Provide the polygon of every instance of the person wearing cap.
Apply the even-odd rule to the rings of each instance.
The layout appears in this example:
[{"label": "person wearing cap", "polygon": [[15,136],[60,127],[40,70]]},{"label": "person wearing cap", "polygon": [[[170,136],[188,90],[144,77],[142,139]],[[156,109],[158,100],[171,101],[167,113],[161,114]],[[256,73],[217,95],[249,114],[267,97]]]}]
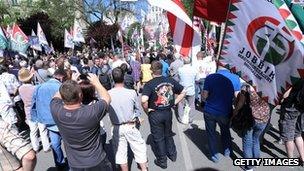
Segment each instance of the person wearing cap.
[{"label": "person wearing cap", "polygon": [[152,137],[156,146],[155,154],[156,158],[154,161],[156,165],[164,169],[167,168],[167,156],[171,161],[175,162],[177,157],[177,153],[175,145],[173,138],[172,125],[172,112],[171,108],[179,103],[183,99],[186,94],[185,88],[173,79],[162,76],[162,63],[158,61],[153,61],[151,66],[154,78],[145,84],[142,94],[142,105],[144,110],[148,115]]},{"label": "person wearing cap", "polygon": [[38,133],[38,129],[41,140],[43,149],[43,151],[47,152],[50,151],[50,144],[48,136],[48,132],[46,128],[46,125],[38,122],[31,118],[31,114],[30,112],[32,104],[32,99],[35,88],[35,87],[32,83],[32,79],[34,75],[29,70],[25,68],[21,68],[18,73],[18,78],[21,83],[22,81],[22,85],[18,88],[20,97],[24,103],[24,110],[26,115],[26,119],[28,124],[30,128],[30,138],[32,146],[34,151],[38,152],[40,147],[39,142]]}]

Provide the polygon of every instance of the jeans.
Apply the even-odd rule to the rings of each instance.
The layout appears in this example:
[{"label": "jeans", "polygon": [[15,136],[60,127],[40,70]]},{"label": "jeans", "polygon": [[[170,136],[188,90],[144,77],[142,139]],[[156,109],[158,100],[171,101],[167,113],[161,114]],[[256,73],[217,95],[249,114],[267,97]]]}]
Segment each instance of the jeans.
[{"label": "jeans", "polygon": [[227,116],[215,116],[211,114],[205,113],[204,114],[205,125],[206,129],[208,138],[208,143],[211,156],[212,157],[217,155],[218,151],[217,147],[216,130],[216,122],[219,125],[221,134],[221,142],[223,147],[224,153],[225,154],[229,154],[231,151],[231,147],[232,141],[230,132],[229,121],[229,117]]},{"label": "jeans", "polygon": [[52,150],[54,158],[55,165],[57,166],[61,166],[65,165],[65,162],[63,152],[61,146],[61,142],[62,138],[59,132],[50,131],[49,129],[49,134],[51,141]]},{"label": "jeans", "polygon": [[166,163],[167,161],[167,156],[174,156],[177,154],[176,149],[173,138],[172,125],[172,114],[171,109],[167,110],[158,111],[150,112],[149,115],[149,120],[151,132],[155,145],[156,150],[155,151],[155,155],[157,159],[158,160],[162,163]]},{"label": "jeans", "polygon": [[201,95],[200,95],[203,90],[204,86],[205,78],[202,78],[198,80],[195,85],[195,99],[200,100],[201,99]]},{"label": "jeans", "polygon": [[[252,129],[248,130],[244,132],[242,140],[243,148],[243,157],[246,158],[260,158],[260,136],[267,124],[268,123],[255,123]],[[251,169],[253,167],[251,166],[247,166],[247,169]]]},{"label": "jeans", "polygon": [[186,104],[187,102],[188,104],[191,109],[189,115],[189,123],[192,123],[194,118],[195,102],[195,95],[189,96],[188,95],[179,103],[178,104],[178,113],[179,119],[182,119],[184,114],[184,108]]}]

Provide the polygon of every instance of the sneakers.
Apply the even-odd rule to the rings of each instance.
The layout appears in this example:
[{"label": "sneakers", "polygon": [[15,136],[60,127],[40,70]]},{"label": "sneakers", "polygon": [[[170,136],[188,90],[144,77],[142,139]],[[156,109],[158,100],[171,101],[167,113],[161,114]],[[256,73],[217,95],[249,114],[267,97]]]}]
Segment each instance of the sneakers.
[{"label": "sneakers", "polygon": [[219,155],[217,154],[212,156],[211,155],[211,159],[214,163],[218,163],[219,161]]},{"label": "sneakers", "polygon": [[154,161],[155,165],[159,166],[160,168],[165,169],[167,168],[167,162],[163,163],[156,159]]},{"label": "sneakers", "polygon": [[176,153],[175,155],[167,156],[172,162],[175,162],[177,158],[177,157]]},{"label": "sneakers", "polygon": [[228,149],[227,148],[224,152],[224,156],[226,157],[230,157],[231,151]]}]

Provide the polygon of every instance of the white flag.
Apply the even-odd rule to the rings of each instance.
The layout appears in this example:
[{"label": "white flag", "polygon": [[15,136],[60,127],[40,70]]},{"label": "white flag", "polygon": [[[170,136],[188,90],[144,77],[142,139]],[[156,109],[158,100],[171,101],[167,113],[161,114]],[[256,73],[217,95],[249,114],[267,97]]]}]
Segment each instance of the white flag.
[{"label": "white flag", "polygon": [[85,43],[85,40],[82,33],[82,29],[78,21],[75,19],[74,21],[73,36],[73,41],[76,42],[80,42]]},{"label": "white flag", "polygon": [[300,41],[301,37],[297,37],[291,25],[295,28],[296,22],[292,25],[284,18],[286,13],[282,8],[285,4],[284,0],[263,1],[241,0],[232,2],[227,15],[228,17],[225,37],[223,41],[223,45],[220,57],[220,65],[224,66],[240,76],[254,87],[258,94],[270,103],[274,105],[279,103],[284,94],[292,85],[296,84],[299,80],[304,78],[304,66],[303,62],[304,52],[304,47]]},{"label": "white flag", "polygon": [[38,21],[37,28],[37,37],[38,35],[39,44],[43,44],[48,45],[48,43],[44,33],[41,27],[39,22]]},{"label": "white flag", "polygon": [[73,37],[65,28],[64,43],[64,47],[73,49],[74,47]]}]

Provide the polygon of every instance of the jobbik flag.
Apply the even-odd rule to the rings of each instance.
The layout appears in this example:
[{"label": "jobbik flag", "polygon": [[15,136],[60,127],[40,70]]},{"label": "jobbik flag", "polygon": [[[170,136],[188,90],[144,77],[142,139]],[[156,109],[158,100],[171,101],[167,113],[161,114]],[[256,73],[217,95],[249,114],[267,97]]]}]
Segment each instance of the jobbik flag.
[{"label": "jobbik flag", "polygon": [[64,47],[74,49],[74,45],[72,33],[71,35],[65,28],[64,41]]},{"label": "jobbik flag", "polygon": [[10,38],[11,48],[14,51],[16,51],[24,54],[26,51],[29,45],[29,40],[28,38],[23,32],[17,24],[14,24],[12,29],[12,33]]},{"label": "jobbik flag", "polygon": [[291,26],[286,19],[286,10],[281,10],[280,7],[285,4],[283,0],[275,0],[271,1],[265,0],[254,1],[250,0],[232,0],[228,13],[228,18],[226,22],[227,27],[219,62],[223,66],[229,69],[240,76],[246,81],[251,84],[263,99],[274,105],[278,104],[283,95],[291,86],[304,77],[304,65],[303,61],[304,55],[304,47],[299,40],[301,39],[295,31],[295,21]]}]

